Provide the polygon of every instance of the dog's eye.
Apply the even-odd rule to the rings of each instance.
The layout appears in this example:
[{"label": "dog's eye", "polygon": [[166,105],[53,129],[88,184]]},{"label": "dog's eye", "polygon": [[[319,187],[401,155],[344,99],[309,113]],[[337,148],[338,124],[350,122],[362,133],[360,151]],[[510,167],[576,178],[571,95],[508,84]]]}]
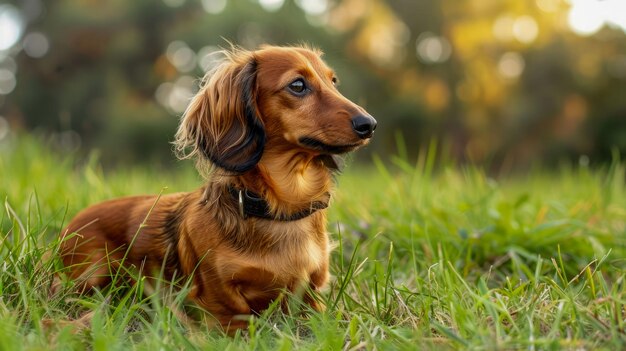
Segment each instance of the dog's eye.
[{"label": "dog's eye", "polygon": [[337,86],[338,84],[338,79],[336,77],[332,77],[332,81],[333,85]]},{"label": "dog's eye", "polygon": [[307,90],[306,84],[302,78],[300,78],[290,83],[288,87],[290,91],[296,95],[300,96],[305,94]]}]

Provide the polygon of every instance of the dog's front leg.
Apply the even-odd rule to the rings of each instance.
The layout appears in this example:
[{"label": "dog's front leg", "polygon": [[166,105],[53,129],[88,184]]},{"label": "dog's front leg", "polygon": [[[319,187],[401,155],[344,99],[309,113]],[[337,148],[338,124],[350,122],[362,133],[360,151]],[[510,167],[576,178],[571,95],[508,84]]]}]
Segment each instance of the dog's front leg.
[{"label": "dog's front leg", "polygon": [[321,291],[327,284],[329,278],[328,265],[324,264],[320,269],[315,271],[310,275],[309,288],[305,293],[303,298],[305,303],[311,306],[312,309],[319,312],[324,311],[326,307],[320,300],[319,296],[318,296]]},{"label": "dog's front leg", "polygon": [[249,323],[250,317],[253,313],[248,303],[241,293],[240,289],[237,285],[227,282],[220,285],[216,284],[210,287],[206,286],[195,289],[196,295],[191,297],[194,301],[208,312],[214,321],[207,321],[209,328],[213,327],[216,321],[226,333],[232,336],[238,329],[247,329]]}]

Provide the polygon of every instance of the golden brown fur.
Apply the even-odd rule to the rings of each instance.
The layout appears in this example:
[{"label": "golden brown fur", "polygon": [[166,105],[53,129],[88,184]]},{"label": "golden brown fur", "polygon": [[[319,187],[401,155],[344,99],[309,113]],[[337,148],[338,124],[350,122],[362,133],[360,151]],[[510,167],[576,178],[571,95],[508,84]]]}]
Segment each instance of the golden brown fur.
[{"label": "golden brown fur", "polygon": [[[286,216],[310,207],[316,201],[327,203],[333,186],[334,155],[350,151],[368,143],[376,122],[360,107],[343,97],[334,86],[334,73],[321,61],[321,52],[299,47],[267,47],[255,51],[232,49],[214,72],[209,73],[183,116],[176,138],[177,151],[182,158],[196,157],[199,169],[207,176],[207,185],[193,192],[165,195],[159,199],[155,196],[137,196],[107,201],[85,209],[74,218],[63,233],[62,258],[71,279],[76,280],[82,291],[108,284],[120,265],[143,268],[142,273],[148,276],[157,275],[161,270],[167,280],[192,279],[192,289],[188,297],[213,315],[222,326],[230,331],[247,325],[238,317],[261,312],[284,290],[293,292],[306,288],[316,292],[328,282],[329,239],[326,230],[326,211],[322,209],[298,220],[284,221],[253,217],[245,218],[240,215],[238,204],[229,192],[229,187],[250,190],[265,199],[271,216]],[[307,293],[303,298],[315,309],[323,308]],[[299,91],[303,84],[306,88],[303,95]]]}]

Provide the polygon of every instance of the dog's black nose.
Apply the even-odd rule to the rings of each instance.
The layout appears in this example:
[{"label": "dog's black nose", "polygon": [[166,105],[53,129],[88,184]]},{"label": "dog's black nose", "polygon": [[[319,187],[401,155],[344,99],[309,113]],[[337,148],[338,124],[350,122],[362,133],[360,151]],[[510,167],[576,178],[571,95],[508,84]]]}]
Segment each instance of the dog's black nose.
[{"label": "dog's black nose", "polygon": [[372,136],[377,125],[377,121],[372,117],[368,115],[359,115],[352,118],[352,126],[357,135],[362,139],[370,138]]}]

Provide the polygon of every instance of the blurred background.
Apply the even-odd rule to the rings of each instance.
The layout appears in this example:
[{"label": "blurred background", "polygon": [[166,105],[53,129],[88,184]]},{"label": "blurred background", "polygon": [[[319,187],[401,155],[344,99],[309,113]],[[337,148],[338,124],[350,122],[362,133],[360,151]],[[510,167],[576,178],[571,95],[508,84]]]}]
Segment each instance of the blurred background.
[{"label": "blurred background", "polygon": [[309,43],[324,50],[327,62],[338,72],[343,94],[366,107],[379,121],[378,132],[366,152],[360,152],[358,158],[369,161],[368,151],[383,157],[398,152],[412,158],[434,141],[455,161],[483,165],[495,173],[560,162],[601,164],[610,160],[614,149],[626,155],[626,0],[154,0],[19,0],[0,2],[0,146],[31,132],[51,143],[51,152],[82,153],[98,148],[106,165],[148,162],[166,166],[174,161],[170,144],[179,118],[193,93],[201,76],[215,64],[213,52],[233,42],[251,50],[264,43],[279,44]]}]

